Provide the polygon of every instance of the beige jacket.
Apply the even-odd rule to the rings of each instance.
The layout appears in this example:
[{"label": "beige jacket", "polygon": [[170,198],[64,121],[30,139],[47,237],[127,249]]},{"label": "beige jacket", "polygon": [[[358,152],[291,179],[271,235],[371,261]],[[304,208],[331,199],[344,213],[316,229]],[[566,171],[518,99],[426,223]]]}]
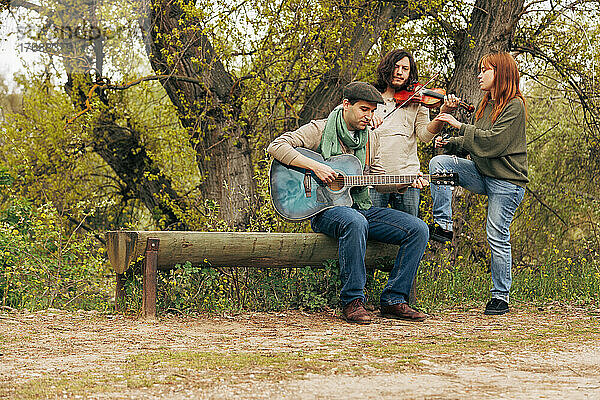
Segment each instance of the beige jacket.
[{"label": "beige jacket", "polygon": [[420,170],[420,164],[417,153],[417,139],[426,143],[431,141],[435,136],[426,129],[430,121],[429,110],[420,104],[412,104],[395,110],[396,104],[394,98],[384,98],[385,104],[378,104],[375,114],[383,118],[383,122],[375,131],[379,137],[380,143],[380,163],[387,173],[395,175],[416,175]]},{"label": "beige jacket", "polygon": [[[276,138],[267,148],[268,153],[283,164],[289,165],[300,153],[294,147],[303,147],[318,152],[322,135],[327,119],[320,120],[314,120],[294,131],[287,132]],[[369,161],[365,173],[379,175],[383,175],[387,172],[382,166],[380,160],[380,145],[378,136],[370,129],[369,136]],[[394,192],[399,189],[396,185],[376,186],[377,191],[382,192]],[[341,142],[342,151],[347,154],[352,154],[354,153]]]}]

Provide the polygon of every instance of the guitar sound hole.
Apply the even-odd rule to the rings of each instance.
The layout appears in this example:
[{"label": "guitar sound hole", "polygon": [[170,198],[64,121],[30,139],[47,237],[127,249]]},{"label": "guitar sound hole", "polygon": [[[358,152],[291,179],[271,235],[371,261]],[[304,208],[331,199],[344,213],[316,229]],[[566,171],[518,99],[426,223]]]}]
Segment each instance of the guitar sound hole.
[{"label": "guitar sound hole", "polygon": [[344,179],[342,175],[338,175],[338,176],[333,182],[328,185],[331,190],[334,191],[338,191],[344,188]]}]

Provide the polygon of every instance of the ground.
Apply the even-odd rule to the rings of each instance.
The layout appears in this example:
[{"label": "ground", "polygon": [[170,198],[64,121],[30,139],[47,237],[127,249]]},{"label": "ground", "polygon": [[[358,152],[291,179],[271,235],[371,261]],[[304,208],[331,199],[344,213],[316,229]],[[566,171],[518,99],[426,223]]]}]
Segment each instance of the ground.
[{"label": "ground", "polygon": [[30,313],[0,308],[0,398],[21,399],[60,398],[119,399],[390,399],[406,398],[423,399],[573,398],[600,399],[600,310],[557,304],[543,307],[521,304],[513,307],[511,313],[497,317],[483,316],[480,307],[438,312],[420,324],[378,318],[369,326],[350,325],[339,319],[335,310],[313,313],[298,311],[201,316],[162,316],[156,321],[147,321],[131,316],[52,310]]}]

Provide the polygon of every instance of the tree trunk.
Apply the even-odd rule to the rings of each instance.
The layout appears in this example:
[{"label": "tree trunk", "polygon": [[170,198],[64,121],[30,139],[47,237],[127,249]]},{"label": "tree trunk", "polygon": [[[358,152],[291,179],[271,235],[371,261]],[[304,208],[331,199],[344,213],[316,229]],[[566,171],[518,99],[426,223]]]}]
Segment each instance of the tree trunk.
[{"label": "tree trunk", "polygon": [[[183,229],[187,228],[174,213],[172,205],[178,198],[169,179],[162,174],[158,167],[146,152],[140,140],[140,133],[134,129],[117,125],[118,118],[104,91],[96,90],[103,105],[101,116],[94,126],[93,131],[92,148],[113,170],[123,183],[125,187],[121,194],[126,199],[138,199],[145,205],[160,228]],[[63,58],[63,65],[67,73],[68,79],[64,87],[76,108],[86,109],[87,94],[92,86],[92,80],[101,76],[104,57],[104,49],[102,36],[91,42],[75,37],[58,43],[50,43],[54,49],[58,47]],[[78,26],[83,21],[89,20],[97,25],[96,9],[99,1],[95,0],[90,3],[90,8],[76,9],[62,9],[51,14],[49,21],[50,26]],[[44,8],[27,3],[16,5],[33,9],[41,14],[45,13]],[[96,69],[96,77],[91,76],[89,70],[94,65]]]},{"label": "tree trunk", "polygon": [[[353,80],[365,57],[380,37],[383,31],[387,29],[402,18],[412,20],[422,18],[425,12],[409,8],[408,3],[404,1],[400,1],[393,4],[377,2],[369,9],[362,10],[361,15],[349,22],[357,24],[347,45],[339,51],[334,60],[332,68],[324,74],[317,86],[308,97],[304,105],[299,113],[298,126],[304,125],[313,119],[325,118],[342,100],[342,88]],[[347,59],[353,60],[348,64]]]},{"label": "tree trunk", "polygon": [[501,1],[491,0],[477,0],[473,8],[468,30],[461,30],[454,34],[454,45],[452,49],[454,55],[455,69],[448,86],[449,92],[456,93],[465,100],[476,105],[481,100],[482,96],[477,77],[479,60],[486,54],[495,51],[510,51],[518,20],[523,9],[524,0],[505,0]]},{"label": "tree trunk", "polygon": [[[220,207],[220,217],[236,228],[242,228],[248,225],[252,207],[255,202],[255,187],[247,129],[240,119],[240,89],[233,77],[227,72],[216,54],[207,36],[201,32],[202,21],[185,13],[176,1],[156,0],[148,13],[150,17],[145,30],[147,49],[152,67],[156,73],[190,77],[198,79],[198,83],[173,79],[161,80],[166,92],[177,109],[182,125],[191,131],[191,144],[196,152],[196,158],[203,180],[200,190],[204,200],[214,200]],[[172,35],[177,32],[177,39]]]},{"label": "tree trunk", "polygon": [[[119,126],[116,122],[117,117],[113,113],[107,97],[103,92],[99,90],[99,98],[102,102],[105,109],[94,126],[92,148],[113,170],[125,186],[121,194],[126,199],[138,199],[150,212],[158,227],[165,229],[186,229],[187,227],[174,213],[172,203],[177,201],[178,195],[172,187],[171,181],[164,175],[149,156],[140,140],[141,133],[132,128]],[[70,73],[64,90],[69,94],[76,107],[84,108],[91,81],[90,75]]]},{"label": "tree trunk", "polygon": [[125,184],[124,198],[139,199],[150,212],[157,226],[162,229],[171,229],[184,230],[188,228],[174,212],[172,204],[178,200],[178,195],[172,187],[171,182],[159,169],[148,155],[140,141],[140,133],[130,129],[122,127],[116,124],[111,116],[107,115],[100,119],[94,129],[94,150],[115,172]]},{"label": "tree trunk", "polygon": [[[483,97],[477,77],[479,73],[478,64],[481,58],[488,53],[496,51],[510,51],[518,20],[523,9],[524,0],[507,0],[503,1],[489,0],[477,0],[472,12],[468,29],[454,32],[454,45],[452,49],[455,62],[455,69],[448,86],[448,93],[455,93],[464,100],[476,106]],[[465,190],[454,190],[454,204],[461,204],[463,207],[455,207],[454,230],[458,237],[464,228],[464,221],[468,220],[474,203],[471,199],[473,194]],[[457,119],[464,121],[468,120],[468,115],[461,109]],[[460,201],[456,200],[465,197]]]}]

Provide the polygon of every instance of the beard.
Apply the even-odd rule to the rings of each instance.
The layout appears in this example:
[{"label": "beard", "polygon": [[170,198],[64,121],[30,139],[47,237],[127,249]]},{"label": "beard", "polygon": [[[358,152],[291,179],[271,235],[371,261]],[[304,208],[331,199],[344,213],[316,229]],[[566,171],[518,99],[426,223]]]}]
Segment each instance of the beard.
[{"label": "beard", "polygon": [[406,90],[409,85],[409,79],[407,79],[401,84],[395,84],[393,81],[393,79],[389,84],[389,86],[397,92],[397,91]]}]

